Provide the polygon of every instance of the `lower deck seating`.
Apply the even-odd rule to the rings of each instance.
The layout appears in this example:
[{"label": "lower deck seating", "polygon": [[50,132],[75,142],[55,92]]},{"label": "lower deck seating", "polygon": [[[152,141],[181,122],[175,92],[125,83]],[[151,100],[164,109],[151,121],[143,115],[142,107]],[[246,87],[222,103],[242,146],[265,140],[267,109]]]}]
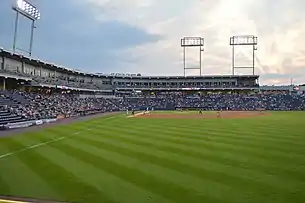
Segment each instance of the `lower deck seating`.
[{"label": "lower deck seating", "polygon": [[5,125],[9,123],[13,123],[26,121],[28,119],[26,119],[21,116],[17,116],[16,114],[12,113],[8,110],[4,110],[0,111],[0,125]]},{"label": "lower deck seating", "polygon": [[13,123],[26,121],[27,119],[19,115],[17,115],[16,110],[18,108],[19,104],[13,99],[12,99],[2,92],[1,91],[0,98],[0,125],[5,125],[9,123]]}]

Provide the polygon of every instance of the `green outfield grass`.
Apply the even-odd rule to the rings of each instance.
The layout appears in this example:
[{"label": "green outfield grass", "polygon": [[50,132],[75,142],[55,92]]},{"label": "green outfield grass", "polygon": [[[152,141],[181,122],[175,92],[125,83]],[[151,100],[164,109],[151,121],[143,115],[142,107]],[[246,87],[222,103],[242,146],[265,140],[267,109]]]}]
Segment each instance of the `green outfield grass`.
[{"label": "green outfield grass", "polygon": [[[259,203],[305,203],[305,113],[299,112],[274,112],[270,116],[242,119],[173,119],[169,120],[157,119],[126,118],[122,115],[97,119],[75,124],[60,126],[33,133],[26,133],[8,138],[0,138],[0,155],[18,151],[20,152],[0,158],[0,196],[4,195],[66,201],[71,202],[104,203]],[[22,150],[29,146],[38,146],[27,150]]]}]

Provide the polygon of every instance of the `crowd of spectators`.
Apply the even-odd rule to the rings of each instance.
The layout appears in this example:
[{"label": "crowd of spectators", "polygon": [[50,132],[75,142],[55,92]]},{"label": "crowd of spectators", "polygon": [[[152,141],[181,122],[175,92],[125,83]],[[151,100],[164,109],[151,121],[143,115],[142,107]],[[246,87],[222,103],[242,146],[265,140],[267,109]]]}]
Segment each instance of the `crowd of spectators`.
[{"label": "crowd of spectators", "polygon": [[129,97],[100,98],[92,97],[82,98],[78,95],[58,93],[41,93],[18,91],[14,91],[1,91],[0,103],[1,111],[4,115],[0,119],[14,119],[31,120],[69,117],[85,115],[86,113],[107,112],[131,110],[143,110],[147,109],[164,110],[170,110],[182,108],[188,109],[217,110],[256,110],[260,109],[271,110],[305,110],[305,94],[275,93],[245,93],[235,94],[231,93],[213,94],[185,94],[181,92],[172,93],[168,92],[160,94],[144,95]]},{"label": "crowd of spectators", "polygon": [[89,112],[105,112],[118,111],[119,109],[112,103],[103,98],[81,98],[77,96],[70,94],[49,93],[41,94],[32,92],[16,91],[2,91],[1,94],[6,97],[6,105],[3,105],[4,108],[8,110],[13,114],[17,116],[20,116],[29,120],[44,119],[68,117],[78,116],[84,113]]},{"label": "crowd of spectators", "polygon": [[305,94],[276,93],[247,93],[231,94],[227,93],[217,94],[208,94],[200,95],[198,94],[186,95],[181,92],[176,92],[174,93],[170,93],[155,95],[148,95],[144,96],[121,99],[119,103],[126,107],[130,109],[144,109],[148,108],[161,109],[171,109],[182,108],[210,110],[256,110],[260,109],[271,110],[305,110]]}]

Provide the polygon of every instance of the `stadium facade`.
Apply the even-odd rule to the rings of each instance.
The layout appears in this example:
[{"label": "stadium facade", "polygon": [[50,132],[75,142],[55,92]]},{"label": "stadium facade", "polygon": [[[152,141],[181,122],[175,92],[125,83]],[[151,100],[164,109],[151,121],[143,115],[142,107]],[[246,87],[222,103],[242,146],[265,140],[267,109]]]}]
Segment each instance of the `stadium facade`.
[{"label": "stadium facade", "polygon": [[[117,94],[128,94],[137,91],[203,91],[210,90],[208,91],[243,90],[260,91],[264,90],[289,91],[294,91],[297,89],[293,86],[259,86],[259,75],[234,75],[194,76],[143,76],[140,74],[93,74],[66,68],[50,63],[45,62],[41,60],[31,58],[1,49],[0,52],[0,63],[1,89],[9,89],[24,88],[29,89],[48,88],[60,90],[68,90],[76,92],[83,95],[102,95],[113,96]],[[305,90],[297,88],[300,92]]]}]

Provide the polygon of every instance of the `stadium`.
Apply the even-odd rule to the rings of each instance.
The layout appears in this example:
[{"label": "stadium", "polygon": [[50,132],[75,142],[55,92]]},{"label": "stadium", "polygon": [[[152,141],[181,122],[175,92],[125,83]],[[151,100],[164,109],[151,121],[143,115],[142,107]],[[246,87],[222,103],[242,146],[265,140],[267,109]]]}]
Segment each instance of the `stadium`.
[{"label": "stadium", "polygon": [[[91,73],[63,67],[12,51],[0,48],[0,203],[57,203],[61,202],[78,203],[204,203],[305,203],[305,130],[304,126],[305,112],[305,87],[301,85],[264,86],[259,83],[260,76],[255,74],[254,53],[258,40],[254,35],[230,37],[230,45],[253,45],[253,63],[248,67],[232,67],[232,75],[201,75],[201,57],[200,60],[200,74],[193,76],[146,76],[138,73],[134,74],[121,73],[103,74]],[[184,52],[186,47],[198,47],[201,54],[204,44],[201,37],[183,37],[180,44]],[[234,74],[234,68],[247,68],[253,70],[250,74],[240,75]],[[13,8],[23,15],[25,11],[20,8]],[[184,72],[188,69],[184,58]],[[33,21],[41,15],[35,14]]]}]

